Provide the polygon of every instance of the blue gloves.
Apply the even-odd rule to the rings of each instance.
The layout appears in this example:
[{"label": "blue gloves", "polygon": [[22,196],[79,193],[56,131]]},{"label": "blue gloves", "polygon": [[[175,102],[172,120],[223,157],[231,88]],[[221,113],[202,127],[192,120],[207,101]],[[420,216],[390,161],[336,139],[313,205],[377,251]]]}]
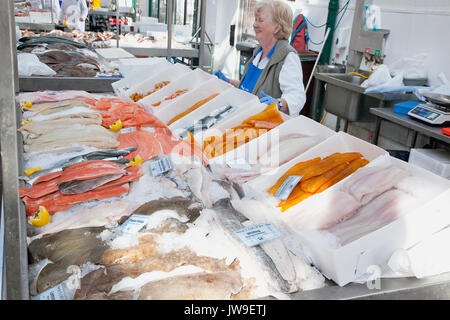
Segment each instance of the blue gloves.
[{"label": "blue gloves", "polygon": [[271,103],[277,102],[277,106],[279,110],[279,101],[276,99],[266,94],[262,91],[260,91],[260,94],[262,98],[260,100],[261,103],[266,103],[268,105],[273,104]]},{"label": "blue gloves", "polygon": [[229,82],[229,79],[221,72],[223,71],[217,70],[213,72],[213,75],[217,76],[220,79],[226,82]]}]

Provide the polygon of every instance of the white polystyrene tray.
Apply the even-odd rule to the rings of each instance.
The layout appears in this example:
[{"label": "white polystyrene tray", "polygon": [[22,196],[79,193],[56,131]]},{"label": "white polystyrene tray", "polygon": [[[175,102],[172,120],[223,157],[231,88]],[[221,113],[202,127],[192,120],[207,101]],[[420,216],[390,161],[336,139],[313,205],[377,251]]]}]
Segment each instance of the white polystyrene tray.
[{"label": "white polystyrene tray", "polygon": [[209,115],[214,111],[218,109],[229,105],[238,108],[230,116],[237,113],[240,108],[250,102],[251,102],[255,105],[259,103],[257,96],[256,96],[234,87],[230,87],[224,91],[217,97],[208,102],[201,107],[193,111],[189,114],[170,125],[169,128],[176,133],[176,131],[182,129],[186,129],[193,125],[197,121]]},{"label": "white polystyrene tray", "polygon": [[168,81],[172,82],[175,81],[185,74],[189,72],[194,72],[190,68],[184,65],[180,64],[168,64],[167,67],[162,70],[157,74],[135,85],[124,92],[124,96],[127,96],[126,100],[131,102],[130,95],[134,93],[138,93],[143,94],[147,93],[149,91],[154,90],[155,84],[164,81]]},{"label": "white polystyrene tray", "polygon": [[[168,107],[181,97],[186,94],[190,91],[197,87],[204,82],[212,78],[213,76],[200,69],[197,69],[192,72],[186,73],[176,80],[164,87],[159,90],[153,94],[146,97],[138,101],[138,103],[151,113],[155,113]],[[186,92],[173,99],[165,100],[166,97],[168,97],[174,93],[179,90],[183,90],[188,88],[188,92]],[[151,105],[161,101],[160,105],[156,107]]]},{"label": "white polystyrene tray", "polygon": [[[265,153],[270,145],[276,145],[281,137],[294,133],[309,135],[309,136],[317,138],[317,145],[328,138],[336,134],[336,132],[324,126],[309,118],[303,116],[299,116],[289,119],[280,125],[257,138],[252,140],[245,144],[227,153],[225,157],[226,158],[216,157],[210,160],[211,163],[218,164],[224,164],[229,161],[244,159],[249,165],[257,164],[258,157]],[[277,162],[278,157],[274,157],[273,164],[271,160],[271,166],[278,167]]]},{"label": "white polystyrene tray", "polygon": [[[443,178],[421,168],[409,165],[403,161],[384,155],[371,162],[367,166],[384,166],[388,163],[397,166],[408,168],[411,174],[417,175],[423,183],[417,188],[423,188],[424,192],[430,186],[441,191],[429,198],[424,198],[424,202],[409,213],[385,226],[341,247],[334,247],[327,236],[328,232],[308,231],[293,230],[307,250],[312,261],[326,277],[335,281],[338,285],[343,286],[360,278],[388,260],[391,255],[397,250],[411,247],[424,239],[428,236],[442,229],[450,224],[450,181]],[[327,196],[340,187],[347,178],[323,192],[324,196],[323,201],[325,206]],[[288,217],[282,215],[283,219],[287,225],[293,225],[288,222],[295,218],[295,214]],[[307,199],[301,203],[303,206],[308,205]],[[302,214],[299,210],[297,214]]]},{"label": "white polystyrene tray", "polygon": [[[364,158],[370,161],[374,160],[379,156],[387,154],[386,151],[374,145],[343,132],[339,132],[331,136],[319,144],[275,169],[261,175],[260,177],[248,182],[243,186],[246,188],[248,187],[259,192],[264,193],[275,184],[278,179],[288,170],[293,166],[299,162],[306,161],[318,157],[325,157],[337,152],[343,153],[350,152],[358,152],[362,154]],[[300,204],[287,210],[284,214],[295,208],[302,204]]]},{"label": "white polystyrene tray", "polygon": [[[182,95],[177,99],[173,103],[166,107],[158,108],[154,113],[156,117],[157,117],[166,124],[174,117],[179,114],[185,111],[201,100],[205,99],[216,93],[220,95],[223,92],[231,87],[231,85],[224,81],[218,79],[214,77],[209,79],[201,84],[195,88]],[[216,97],[209,101],[214,101]],[[198,108],[202,108],[202,106]]]},{"label": "white polystyrene tray", "polygon": [[[139,83],[151,77],[160,72],[171,64],[165,60],[154,60],[152,64],[146,65],[144,69],[143,67],[139,68],[141,70],[131,72],[131,73],[120,80],[112,83],[112,87],[115,93],[119,98],[126,99],[125,91]],[[151,68],[151,72],[147,69],[146,68]]]}]

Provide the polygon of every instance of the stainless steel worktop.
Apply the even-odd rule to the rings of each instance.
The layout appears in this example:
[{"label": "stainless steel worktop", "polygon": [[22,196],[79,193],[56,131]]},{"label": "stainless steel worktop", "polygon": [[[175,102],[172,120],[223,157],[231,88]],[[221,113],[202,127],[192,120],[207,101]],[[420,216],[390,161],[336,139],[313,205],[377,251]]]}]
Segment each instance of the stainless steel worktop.
[{"label": "stainless steel worktop", "polygon": [[422,134],[433,138],[441,141],[445,143],[450,145],[450,136],[447,136],[440,132],[443,126],[433,126],[420,121],[411,117],[407,115],[395,113],[393,108],[370,108],[370,112],[376,116],[377,118],[374,136],[373,137],[372,143],[376,144],[378,138],[381,120],[387,120],[413,130]]}]

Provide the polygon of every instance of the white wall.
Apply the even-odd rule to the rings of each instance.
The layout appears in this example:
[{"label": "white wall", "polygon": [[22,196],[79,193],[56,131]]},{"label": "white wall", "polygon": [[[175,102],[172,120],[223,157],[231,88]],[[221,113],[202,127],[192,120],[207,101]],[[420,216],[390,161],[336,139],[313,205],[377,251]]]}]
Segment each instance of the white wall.
[{"label": "white wall", "polygon": [[[372,3],[379,6],[381,10],[382,29],[390,29],[390,33],[387,39],[385,50],[386,58],[384,63],[389,64],[403,57],[409,57],[421,53],[427,53],[428,57],[426,64],[428,68],[430,84],[433,85],[437,83],[437,75],[442,71],[450,80],[450,65],[447,61],[447,57],[450,50],[450,37],[448,31],[450,27],[450,0],[398,0],[394,1],[384,0],[373,0]],[[293,7],[298,10],[302,10],[304,15],[316,25],[320,25],[326,22],[329,0],[296,0]],[[347,11],[338,28],[351,27],[353,19],[356,0],[351,0]],[[313,41],[318,42],[323,38],[324,28],[320,29],[309,28],[310,36]],[[310,49],[319,50],[320,46],[310,45]],[[330,57],[334,57],[337,51],[334,47]],[[346,0],[340,0],[340,8],[345,4]],[[334,35],[335,41],[337,31]]]},{"label": "white wall", "polygon": [[206,30],[209,36],[215,45],[213,60],[214,70],[221,70],[228,76],[234,79],[237,79],[239,59],[239,53],[235,48],[229,45],[230,35],[230,25],[235,24],[237,29],[238,19],[239,0],[206,0],[207,5],[206,18]]}]

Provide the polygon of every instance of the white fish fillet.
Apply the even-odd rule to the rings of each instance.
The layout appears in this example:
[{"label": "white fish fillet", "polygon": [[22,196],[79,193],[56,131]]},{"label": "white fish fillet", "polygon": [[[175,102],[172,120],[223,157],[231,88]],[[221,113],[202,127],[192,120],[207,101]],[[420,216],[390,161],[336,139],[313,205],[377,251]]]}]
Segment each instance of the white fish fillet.
[{"label": "white fish fillet", "polygon": [[[297,230],[320,230],[329,228],[343,220],[348,219],[360,207],[360,203],[352,196],[344,192],[335,190],[325,193],[321,193],[307,199],[302,203],[300,207],[294,207],[289,209],[284,213],[288,214],[285,221],[288,225]],[[295,213],[289,214],[289,210],[295,209]]]},{"label": "white fish fillet", "polygon": [[73,125],[102,125],[102,118],[100,114],[94,113],[79,113],[81,114],[67,116],[49,120],[37,121],[30,122],[21,127],[19,130],[22,134],[25,141],[26,140],[36,138],[42,135],[50,132],[56,129],[61,129],[69,127]]},{"label": "white fish fillet", "polygon": [[62,90],[60,91],[42,91],[21,93],[16,97],[16,101],[20,103],[21,102],[32,101],[32,103],[38,103],[59,101],[75,99],[76,100],[86,98],[94,99],[94,97],[89,93],[85,91],[73,90]]},{"label": "white fish fillet", "polygon": [[52,215],[51,219],[51,223],[39,228],[35,228],[40,236],[49,233],[55,233],[67,229],[71,229],[87,227],[94,227],[103,226],[119,219],[123,216],[128,215],[132,212],[130,203],[122,200],[117,201],[102,203],[92,207],[79,207],[62,211],[59,211],[57,215]]},{"label": "white fish fillet", "polygon": [[28,139],[31,141],[24,141],[24,151],[27,152],[50,150],[76,144],[77,145],[83,145],[106,149],[113,149],[119,146],[120,144],[117,140],[115,134],[111,131],[99,125],[88,125],[86,126],[75,125],[62,129],[56,129],[46,134],[34,139]]},{"label": "white fish fillet", "polygon": [[[265,153],[258,158],[259,164],[263,166],[276,167],[280,166],[294,158],[312,147],[318,143],[320,139],[317,137],[313,137],[302,135],[296,134],[285,137],[284,139],[280,139],[279,143],[270,147]],[[278,159],[278,161],[274,163],[274,159]]]},{"label": "white fish fillet", "polygon": [[353,217],[336,225],[328,230],[338,238],[342,245],[349,243],[386,225],[397,219],[403,215],[408,213],[414,209],[420,201],[417,199],[397,189],[393,189],[383,193],[357,211]]},{"label": "white fish fillet", "polygon": [[342,186],[341,190],[351,195],[363,205],[369,202],[374,198],[384,192],[394,187],[397,183],[408,175],[408,170],[398,167],[393,166],[391,167],[368,167],[357,170]]}]

